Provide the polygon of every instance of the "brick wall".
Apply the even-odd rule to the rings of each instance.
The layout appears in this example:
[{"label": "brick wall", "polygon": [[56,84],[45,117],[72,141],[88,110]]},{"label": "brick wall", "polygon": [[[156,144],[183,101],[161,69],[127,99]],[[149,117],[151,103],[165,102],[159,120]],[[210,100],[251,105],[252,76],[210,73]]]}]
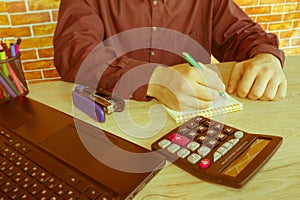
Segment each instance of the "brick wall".
[{"label": "brick wall", "polygon": [[52,40],[58,14],[59,0],[0,0],[0,38],[13,39],[17,37],[21,37],[22,41],[20,50],[22,54],[22,62],[25,73],[26,79],[30,82],[45,80],[55,80],[60,78],[55,68],[53,62],[53,51]]},{"label": "brick wall", "polygon": [[263,29],[269,32],[275,33],[279,37],[280,47],[288,55],[293,55],[300,54],[300,0],[235,0],[236,3],[255,21],[261,25]]},{"label": "brick wall", "polygon": [[[24,68],[26,79],[30,82],[36,82],[48,80],[56,80],[60,78],[55,68],[53,62],[53,51],[52,40],[57,18],[59,4],[60,0],[0,0],[0,38],[16,39],[14,37],[21,37],[23,40],[21,46],[23,68]],[[264,30],[277,34],[280,41],[280,48],[288,55],[293,55],[300,54],[300,0],[234,0],[250,17],[261,25]]]}]

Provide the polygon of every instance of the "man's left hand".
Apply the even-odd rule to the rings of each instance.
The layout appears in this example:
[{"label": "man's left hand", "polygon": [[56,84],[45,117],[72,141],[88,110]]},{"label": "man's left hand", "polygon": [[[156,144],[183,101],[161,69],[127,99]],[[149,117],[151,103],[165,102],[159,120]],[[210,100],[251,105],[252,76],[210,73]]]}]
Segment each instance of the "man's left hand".
[{"label": "man's left hand", "polygon": [[228,85],[228,93],[231,94],[235,92],[239,97],[244,98],[266,100],[278,100],[282,99],[286,96],[287,88],[287,82],[279,59],[271,54],[267,53],[261,53],[248,60],[241,62],[236,63],[231,72]]}]

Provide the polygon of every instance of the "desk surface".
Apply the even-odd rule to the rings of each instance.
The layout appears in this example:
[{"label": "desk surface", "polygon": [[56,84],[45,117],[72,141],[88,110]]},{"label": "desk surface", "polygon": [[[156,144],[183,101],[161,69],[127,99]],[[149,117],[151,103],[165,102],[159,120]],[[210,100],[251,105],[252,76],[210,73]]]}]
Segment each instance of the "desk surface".
[{"label": "desk surface", "polygon": [[[300,192],[299,188],[300,182],[300,153],[299,149],[300,145],[300,70],[299,66],[300,60],[300,56],[287,57],[284,70],[288,81],[288,89],[287,96],[284,100],[272,102],[255,101],[246,99],[239,99],[244,105],[244,110],[239,112],[229,114],[225,116],[224,123],[235,127],[250,133],[258,133],[278,135],[283,137],[283,143],[276,153],[250,181],[242,189],[235,189],[202,181],[190,175],[174,165],[169,164],[156,176],[147,184],[143,190],[138,193],[135,199],[199,199],[203,197],[207,199],[260,199],[264,198],[273,199],[295,199],[300,198]],[[125,113],[126,117],[116,114],[108,116],[106,122],[102,124],[98,124],[77,112],[72,110],[71,92],[73,88],[73,84],[60,81],[46,82],[29,85],[30,91],[29,97],[37,100],[57,109],[80,118],[84,118],[91,123],[102,128],[150,149],[151,143],[168,131],[174,128],[176,124],[165,112],[163,108],[155,101],[147,102],[139,102],[131,101],[126,105],[127,109]],[[223,63],[218,65],[224,81],[226,84],[228,78],[229,72],[233,63]],[[134,133],[138,135],[130,135]],[[154,132],[154,136],[150,137]]]}]

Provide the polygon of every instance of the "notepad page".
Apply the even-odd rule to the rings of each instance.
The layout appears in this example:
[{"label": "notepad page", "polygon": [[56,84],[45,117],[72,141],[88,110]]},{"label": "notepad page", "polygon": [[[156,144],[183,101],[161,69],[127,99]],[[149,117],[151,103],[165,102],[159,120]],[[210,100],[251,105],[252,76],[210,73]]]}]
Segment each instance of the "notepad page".
[{"label": "notepad page", "polygon": [[202,116],[209,117],[222,114],[234,112],[238,111],[243,109],[243,104],[236,99],[229,95],[230,94],[225,93],[225,97],[222,97],[218,100],[213,102],[212,106],[208,108],[199,110],[185,111],[186,112],[175,111],[165,106],[165,108],[168,113],[176,122],[177,123],[181,123],[186,121],[193,117],[200,115]]}]

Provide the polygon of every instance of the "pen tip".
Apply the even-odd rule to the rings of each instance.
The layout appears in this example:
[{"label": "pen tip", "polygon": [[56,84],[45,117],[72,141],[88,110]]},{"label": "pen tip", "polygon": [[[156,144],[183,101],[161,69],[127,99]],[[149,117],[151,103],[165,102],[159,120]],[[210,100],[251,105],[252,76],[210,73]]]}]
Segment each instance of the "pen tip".
[{"label": "pen tip", "polygon": [[225,93],[226,92],[223,91],[219,92],[219,95],[223,97],[224,95],[225,97]]}]

